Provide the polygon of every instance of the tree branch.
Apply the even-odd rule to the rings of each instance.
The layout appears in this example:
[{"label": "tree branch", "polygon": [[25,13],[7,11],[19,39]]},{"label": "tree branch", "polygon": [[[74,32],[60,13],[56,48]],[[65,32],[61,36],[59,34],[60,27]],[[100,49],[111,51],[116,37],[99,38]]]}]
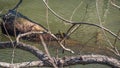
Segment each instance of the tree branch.
[{"label": "tree branch", "polygon": [[12,10],[16,10],[22,2],[24,0],[19,0],[19,1],[16,5]]},{"label": "tree branch", "polygon": [[43,62],[39,60],[39,61],[26,62],[18,63],[11,64],[9,63],[4,62],[0,62],[0,66],[2,67],[9,68],[17,68],[30,67],[39,67],[37,66],[41,67],[39,66],[45,66],[44,63],[45,62]]},{"label": "tree branch", "polygon": [[110,0],[112,5],[117,8],[120,9],[120,6],[119,6],[116,4],[111,0]]},{"label": "tree branch", "polygon": [[[59,40],[55,35],[50,32],[46,32],[49,34],[54,38],[56,39],[56,40],[63,49],[72,53],[73,53],[75,52],[70,49],[65,47]],[[16,39],[17,42],[19,42],[19,40],[22,36],[23,37],[27,35],[34,34],[42,34],[43,32],[31,31],[32,32],[22,33],[24,34],[19,34]]]},{"label": "tree branch", "polygon": [[[102,64],[110,66],[116,68],[120,68],[120,61],[116,59],[106,56],[102,55],[80,55],[76,56],[72,56],[60,58],[56,59],[55,57],[56,63],[58,67],[64,66],[62,67],[73,65],[80,64],[84,65],[89,64]],[[49,61],[48,56],[41,51],[39,50],[35,47],[22,43],[18,43],[18,44],[14,46],[16,46],[16,48],[20,48],[20,49],[28,51],[40,59],[42,60],[38,61],[26,62],[16,63],[12,64],[4,62],[0,62],[0,66],[3,67],[8,67],[10,68],[17,67],[17,68],[20,67],[18,68],[22,67],[20,68],[25,67],[34,67],[32,66],[37,67],[37,66],[42,67],[44,67],[42,66],[46,67],[50,67],[54,66],[50,63],[48,63]],[[12,48],[11,44],[12,46],[11,42],[1,42],[0,45],[1,45],[0,48]],[[17,44],[15,43],[15,41],[14,44]],[[52,58],[54,58],[53,56]]]},{"label": "tree branch", "polygon": [[49,62],[51,62],[54,67],[54,68],[58,68],[55,63],[53,59],[52,57],[51,59],[51,56],[48,50],[46,43],[45,43],[43,38],[40,34],[40,37],[42,44],[43,45],[47,55],[50,60]]},{"label": "tree branch", "polygon": [[115,68],[119,68],[120,66],[120,61],[116,59],[108,57],[109,56],[99,55],[78,55],[80,56],[66,57],[67,58],[63,59],[64,63],[63,62],[64,65],[62,66],[65,66],[77,64],[84,64],[82,65],[87,64],[96,64],[96,63],[100,64],[104,64]]},{"label": "tree branch", "polygon": [[51,12],[52,13],[58,18],[61,20],[65,21],[66,23],[73,24],[81,24],[94,26],[100,28],[104,29],[106,31],[115,37],[120,40],[120,37],[118,36],[114,33],[108,29],[102,26],[95,24],[83,22],[76,22],[70,21],[66,19],[65,19],[52,10],[49,6],[45,1],[46,0],[43,0],[43,1],[45,5]]},{"label": "tree branch", "polygon": [[[33,46],[20,42],[18,42],[16,43],[15,41],[13,42],[14,46],[15,47],[19,49],[21,49],[27,51],[31,53],[40,59],[40,60],[44,60],[46,57],[46,55],[41,51],[37,48]],[[9,48],[13,48],[12,43],[10,42],[0,42],[0,49]]]}]

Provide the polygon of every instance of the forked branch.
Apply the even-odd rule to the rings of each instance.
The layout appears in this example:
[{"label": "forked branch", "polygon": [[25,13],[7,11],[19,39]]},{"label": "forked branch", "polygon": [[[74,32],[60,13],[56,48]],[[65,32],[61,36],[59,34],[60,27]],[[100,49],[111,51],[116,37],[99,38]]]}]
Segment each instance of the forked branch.
[{"label": "forked branch", "polygon": [[66,23],[73,24],[81,24],[93,26],[104,29],[106,31],[115,37],[120,40],[120,37],[115,34],[115,33],[108,29],[102,26],[95,24],[83,22],[76,22],[70,21],[64,18],[59,15],[53,10],[49,7],[49,5],[44,1],[46,0],[43,0],[43,1],[46,6],[51,12],[52,13],[58,18],[61,20],[65,21]]},{"label": "forked branch", "polygon": [[[97,64],[102,64],[110,66],[114,68],[120,68],[120,61],[116,59],[108,57],[109,56],[99,55],[80,55],[76,56],[73,56],[65,57],[57,59],[54,57],[51,58],[55,58],[57,66],[59,67],[63,66],[63,67],[72,65],[83,64],[83,65],[88,64],[94,64],[99,63]],[[15,41],[14,43],[17,49],[18,48],[24,50],[25,50],[31,53],[40,59],[39,61],[24,62],[11,64],[9,63],[4,62],[0,62],[0,67],[12,68],[16,68],[14,67],[18,68],[33,67],[53,67],[49,61],[49,60],[48,56],[38,49],[36,47],[22,43],[20,43],[20,42],[16,44]],[[1,49],[6,48],[12,48],[11,44],[12,46],[11,42],[1,42],[0,45],[1,45],[0,47]]]},{"label": "forked branch", "polygon": [[[32,32],[22,33],[24,34],[19,34],[16,39],[16,42],[21,42],[18,40],[22,37],[23,37],[27,35],[34,34],[42,34],[43,32],[31,31]],[[70,49],[65,47],[58,39],[55,35],[50,32],[46,32],[49,34],[54,38],[56,39],[59,44],[63,49],[72,53],[73,53],[75,52]]]}]

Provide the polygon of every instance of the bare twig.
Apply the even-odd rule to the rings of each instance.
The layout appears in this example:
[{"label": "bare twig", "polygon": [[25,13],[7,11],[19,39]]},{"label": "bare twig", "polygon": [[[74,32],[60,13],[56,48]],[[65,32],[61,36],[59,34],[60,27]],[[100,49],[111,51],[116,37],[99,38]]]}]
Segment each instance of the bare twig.
[{"label": "bare twig", "polygon": [[[16,34],[15,22],[17,17],[18,12],[17,14],[16,12],[15,18],[13,23],[14,27],[13,25],[14,29],[14,31],[15,39],[17,37]],[[14,62],[15,52],[16,47],[13,45],[12,58],[11,63],[13,63]],[[17,12],[17,7],[15,8],[16,10]],[[18,5],[20,3],[19,1]]]},{"label": "bare twig", "polygon": [[[103,27],[102,21],[100,15],[98,7],[100,6],[98,6],[99,0],[96,0],[96,7],[98,19],[101,27]],[[108,42],[111,47],[113,47],[112,43],[110,41],[107,37],[106,33],[105,33],[104,29],[101,29],[107,42]]]},{"label": "bare twig", "polygon": [[[16,39],[16,42],[21,42],[18,40],[22,37],[27,36],[25,35],[36,34],[42,34],[44,32],[40,32],[30,31],[32,32],[28,32],[23,34],[19,34]],[[53,34],[50,32],[47,33],[49,34],[54,38],[55,38],[60,45],[64,50],[69,51],[72,53],[75,53],[70,49],[66,48],[62,43],[60,43],[59,39]]]},{"label": "bare twig", "polygon": [[[81,25],[82,24],[72,24],[72,26],[67,30],[66,35],[62,40],[61,42],[62,44],[64,40],[77,30]],[[71,22],[72,19],[74,14],[81,5],[83,2],[81,2],[74,10],[70,19]],[[85,17],[86,17],[88,6],[88,5],[87,3],[85,14],[82,20],[83,22]]]},{"label": "bare twig", "polygon": [[22,2],[24,0],[19,0],[19,1],[16,5],[12,10],[16,10]]},{"label": "bare twig", "polygon": [[[116,37],[113,44],[114,48],[115,46],[117,41]],[[120,29],[117,34],[119,37],[120,31]]]},{"label": "bare twig", "polygon": [[[104,64],[110,66],[114,68],[120,68],[120,61],[117,59],[111,58],[107,56],[101,55],[79,55],[77,56],[73,56],[65,57],[57,59],[56,58],[57,62],[56,60],[57,64],[57,66],[61,66],[61,64],[64,66],[68,66],[72,65],[81,64],[85,65],[86,64],[93,64],[97,63],[100,64]],[[16,43],[18,44],[16,45],[15,41],[14,43],[16,47],[16,48],[20,48],[20,49],[28,51],[40,59],[39,61],[26,62],[16,63],[12,64],[4,62],[0,62],[0,66],[3,67],[13,67],[11,68],[17,67],[15,68],[19,67],[21,68],[30,67],[44,67],[42,66],[48,67],[52,67],[52,65],[48,63],[45,62],[49,62],[48,56],[45,55],[47,54],[45,54],[37,48],[33,46],[22,43],[18,42],[20,43]],[[1,44],[0,48],[11,48],[12,46],[11,47],[11,42],[0,42],[0,46]]]},{"label": "bare twig", "polygon": [[42,44],[43,45],[47,55],[49,57],[50,61],[54,67],[54,68],[58,68],[56,64],[55,65],[54,61],[51,56],[48,50],[46,43],[45,43],[43,38],[40,34],[40,37]]},{"label": "bare twig", "polygon": [[82,22],[74,22],[67,20],[60,16],[49,7],[49,5],[44,1],[46,0],[43,0],[44,3],[49,10],[58,18],[66,22],[66,23],[73,24],[82,24],[94,26],[98,27],[103,29],[115,37],[120,40],[120,37],[118,36],[114,33],[108,29],[102,26],[95,24]]},{"label": "bare twig", "polygon": [[[78,29],[80,25],[78,24],[77,26],[73,24],[68,30],[67,29],[66,36],[62,39],[61,43],[64,43],[62,42],[66,40],[65,39],[69,36],[74,32],[76,32],[74,31]],[[82,4],[83,2],[82,0],[75,9],[74,9],[70,18],[70,20],[71,22],[75,13]],[[75,26],[76,26],[76,27],[75,28]]]},{"label": "bare twig", "polygon": [[[118,49],[113,45],[107,37],[106,33],[105,32],[103,28],[102,31],[106,40],[110,46],[112,48],[107,48],[115,54],[115,55],[120,56]],[[100,25],[101,26],[103,27],[101,18],[100,17],[99,11],[98,8],[98,4],[99,0],[96,0],[96,5],[97,13]],[[106,9],[104,17],[105,16],[107,16],[108,9],[107,11]],[[108,0],[108,7],[109,5],[110,0]],[[104,21],[105,23],[105,20]],[[118,36],[118,35],[117,34],[117,36]]]},{"label": "bare twig", "polygon": [[78,6],[74,9],[70,18],[70,22],[71,21],[75,13],[81,5],[82,5],[83,1],[81,1]]},{"label": "bare twig", "polygon": [[[73,26],[77,24],[83,24],[88,25],[95,26],[102,29],[104,31],[105,30],[106,31],[115,37],[120,40],[120,37],[108,29],[104,27],[100,24],[100,25],[90,23],[80,22],[74,22],[67,20],[60,16],[55,12],[51,9],[45,1],[46,0],[43,0],[44,3],[49,10],[58,18],[66,22],[66,23],[73,24],[74,24],[74,25],[70,27],[69,32],[71,28],[72,29]],[[109,39],[107,39],[107,43],[108,41],[112,47],[112,44],[111,44]],[[99,18],[100,23],[101,21],[100,16]],[[106,14],[106,13],[105,12],[105,14]],[[99,14],[98,15],[99,17]],[[104,33],[105,35],[105,32]]]},{"label": "bare twig", "polygon": [[[112,48],[108,48],[108,49],[118,56],[120,57],[120,53],[117,48],[116,45],[117,39],[115,38],[113,45],[113,47]],[[117,35],[119,36],[120,30],[119,30]]]},{"label": "bare twig", "polygon": [[59,44],[63,49],[72,53],[73,53],[75,52],[70,49],[65,47],[60,41],[54,34],[49,33],[50,35],[56,39]]},{"label": "bare twig", "polygon": [[111,0],[110,0],[112,5],[119,9],[120,9],[120,6],[119,6],[116,4]]},{"label": "bare twig", "polygon": [[108,0],[107,5],[107,7],[104,13],[103,18],[104,19],[103,22],[104,24],[106,21],[106,19],[108,15],[110,7],[110,0]]},{"label": "bare twig", "polygon": [[[46,9],[46,21],[48,29],[48,31],[50,31],[49,20],[48,22],[49,17],[48,14],[49,16],[48,9],[47,7]],[[50,0],[46,0],[47,5],[49,1]]]},{"label": "bare twig", "polygon": [[11,41],[13,48],[12,56],[11,63],[13,63],[14,59],[14,46],[13,41],[8,32],[5,25],[6,21],[4,22],[2,22],[4,28],[7,35],[4,36],[9,37],[7,38]]},{"label": "bare twig", "polygon": [[116,48],[115,49],[107,47],[107,49],[114,53],[116,56],[120,57],[120,54]]},{"label": "bare twig", "polygon": [[18,40],[22,37],[27,36],[25,35],[36,34],[40,34],[44,32],[40,32],[30,31],[32,32],[28,32],[23,34],[19,34],[16,39],[16,42],[21,42]]},{"label": "bare twig", "polygon": [[77,30],[80,26],[80,24],[76,25],[73,24],[68,30],[67,29],[66,35],[61,41],[62,44],[66,39],[68,37]]},{"label": "bare twig", "polygon": [[[20,42],[16,43],[17,42],[13,41],[14,46],[19,49],[27,51],[33,54],[38,58],[41,60],[45,60],[46,55],[40,50],[34,46]],[[2,49],[9,48],[13,48],[12,43],[13,42],[8,42],[10,41],[6,42],[0,42],[0,48]]]},{"label": "bare twig", "polygon": [[0,10],[0,14],[2,14],[3,10]]},{"label": "bare twig", "polygon": [[57,17],[62,20],[68,23],[69,23],[71,22],[67,22],[70,20],[67,20],[60,16],[49,7],[45,0],[43,0],[43,2],[48,9]]}]

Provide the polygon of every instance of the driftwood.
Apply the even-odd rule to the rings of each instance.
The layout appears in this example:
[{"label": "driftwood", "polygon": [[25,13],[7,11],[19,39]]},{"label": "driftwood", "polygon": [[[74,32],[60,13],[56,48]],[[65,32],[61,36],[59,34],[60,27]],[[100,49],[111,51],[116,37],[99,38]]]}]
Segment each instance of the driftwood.
[{"label": "driftwood", "polygon": [[[116,68],[120,68],[120,61],[117,59],[110,57],[102,55],[79,55],[75,56],[72,56],[60,58],[51,57],[55,60],[54,61],[58,67],[71,66],[69,65],[83,64],[83,65],[90,64],[102,64],[110,66]],[[14,67],[18,68],[23,67],[37,67],[35,66],[44,67],[53,67],[52,63],[49,62],[49,60],[48,56],[37,48],[33,46],[29,45],[19,42],[17,42],[19,43],[13,42],[14,46],[17,48],[28,51],[40,59],[39,61],[26,62],[16,63],[12,64],[4,62],[0,62],[0,66],[3,67],[13,68]],[[0,47],[1,49],[6,48],[13,48],[13,46],[11,42],[0,42]]]}]

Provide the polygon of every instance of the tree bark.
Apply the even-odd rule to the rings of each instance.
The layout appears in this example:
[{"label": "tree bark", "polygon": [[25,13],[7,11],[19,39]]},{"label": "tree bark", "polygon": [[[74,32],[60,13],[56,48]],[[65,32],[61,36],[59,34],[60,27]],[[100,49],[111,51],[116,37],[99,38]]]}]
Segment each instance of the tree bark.
[{"label": "tree bark", "polygon": [[[102,64],[116,68],[120,68],[120,61],[117,59],[103,55],[79,55],[75,56],[72,56],[59,58],[51,57],[54,58],[54,61],[58,67],[64,66],[62,67],[67,66],[80,64],[84,65],[89,64]],[[41,67],[45,66],[43,67],[53,67],[53,65],[48,61],[50,60],[46,54],[45,54],[37,48],[33,46],[19,42],[18,43],[14,42],[13,43],[16,48],[17,48],[28,51],[40,59],[41,60],[36,61],[28,62],[15,63],[13,64],[4,62],[0,62],[0,66],[3,67],[12,68],[17,67],[15,68],[30,67],[37,67],[37,66]],[[6,48],[12,48],[13,46],[11,42],[0,42],[0,47],[1,49]]]}]

